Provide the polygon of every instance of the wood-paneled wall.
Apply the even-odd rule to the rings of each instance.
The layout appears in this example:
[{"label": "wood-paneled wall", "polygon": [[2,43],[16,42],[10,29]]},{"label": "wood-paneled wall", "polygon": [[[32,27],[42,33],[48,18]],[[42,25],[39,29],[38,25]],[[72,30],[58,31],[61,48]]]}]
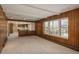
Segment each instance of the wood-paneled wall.
[{"label": "wood-paneled wall", "polygon": [[[49,40],[57,43],[68,47],[79,51],[79,8],[74,10],[73,10],[62,13],[60,15],[50,16],[48,18],[42,19],[36,22],[36,32],[38,36],[45,38]],[[53,36],[47,35],[43,33],[43,22],[46,21],[53,20],[54,19],[63,18],[64,17],[68,17],[68,33],[69,37],[67,41],[65,38]]]},{"label": "wood-paneled wall", "polygon": [[[40,21],[38,22],[36,22],[35,25],[36,34],[38,35],[42,35],[43,33],[43,26],[42,28],[43,23]],[[39,27],[38,28],[38,26],[39,26]]]},{"label": "wood-paneled wall", "polygon": [[6,41],[7,37],[7,22],[6,17],[0,4],[0,51],[1,51]]}]

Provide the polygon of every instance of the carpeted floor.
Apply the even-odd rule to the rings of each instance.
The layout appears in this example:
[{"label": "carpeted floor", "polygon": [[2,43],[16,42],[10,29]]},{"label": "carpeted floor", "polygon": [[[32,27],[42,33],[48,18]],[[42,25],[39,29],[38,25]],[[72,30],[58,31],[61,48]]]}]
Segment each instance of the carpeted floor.
[{"label": "carpeted floor", "polygon": [[60,54],[68,54],[66,53],[70,54],[74,53],[73,54],[79,53],[79,52],[73,50],[63,46],[57,44],[44,39],[36,36],[28,36],[26,37],[22,37],[16,38],[8,39],[8,42],[7,43],[3,49],[2,54],[24,54],[33,53],[31,54],[35,53],[33,54],[38,53],[47,53]]}]

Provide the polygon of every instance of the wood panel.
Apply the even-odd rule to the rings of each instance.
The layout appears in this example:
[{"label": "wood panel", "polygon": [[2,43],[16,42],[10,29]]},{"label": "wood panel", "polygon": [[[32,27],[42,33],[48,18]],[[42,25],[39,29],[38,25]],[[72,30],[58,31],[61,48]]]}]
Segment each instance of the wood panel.
[{"label": "wood panel", "polygon": [[36,21],[31,21],[27,20],[29,21],[21,19],[20,20],[18,19],[6,19],[9,21],[13,21],[24,22],[34,22]]},{"label": "wood panel", "polygon": [[[45,38],[51,41],[56,42],[60,44],[71,48],[79,51],[79,8],[74,10],[73,10],[62,13],[59,15],[49,16],[48,18],[42,19],[36,22],[36,32],[38,36]],[[68,35],[69,37],[67,41],[65,38],[53,36],[50,36],[43,33],[43,22],[46,21],[53,20],[54,19],[63,18],[64,17],[68,17]],[[41,34],[41,35],[40,36],[40,34]]]},{"label": "wood panel", "polygon": [[76,18],[75,23],[76,23],[75,25],[76,29],[75,27],[76,33],[76,47],[79,48],[79,10],[76,10],[74,16],[75,14],[75,20]]},{"label": "wood panel", "polygon": [[[43,26],[42,22],[38,21],[40,22],[36,22],[35,24],[36,32],[37,35],[41,35],[43,32],[42,33],[43,29],[43,28],[42,24]],[[38,26],[39,26],[39,27],[38,28]]]},{"label": "wood panel", "polygon": [[35,31],[31,31],[25,30],[18,30],[19,36],[26,36],[35,35]]},{"label": "wood panel", "polygon": [[7,24],[6,17],[1,6],[0,4],[0,53],[6,41],[7,37]]}]

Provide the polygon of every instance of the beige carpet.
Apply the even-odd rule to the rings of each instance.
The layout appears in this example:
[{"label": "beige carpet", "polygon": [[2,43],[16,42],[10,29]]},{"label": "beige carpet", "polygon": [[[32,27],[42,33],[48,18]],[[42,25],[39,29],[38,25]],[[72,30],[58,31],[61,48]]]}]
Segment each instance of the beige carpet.
[{"label": "beige carpet", "polygon": [[8,41],[4,48],[3,49],[2,54],[24,54],[28,53],[26,54],[31,53],[52,53],[55,54],[53,53],[57,54],[55,53],[59,54],[60,52],[60,54],[65,53],[71,53],[69,54],[75,53],[73,54],[79,53],[79,52],[73,50],[63,46],[57,44],[44,39],[36,36],[29,36],[25,37],[16,38],[12,39],[14,38],[10,39],[12,38],[8,39]]}]

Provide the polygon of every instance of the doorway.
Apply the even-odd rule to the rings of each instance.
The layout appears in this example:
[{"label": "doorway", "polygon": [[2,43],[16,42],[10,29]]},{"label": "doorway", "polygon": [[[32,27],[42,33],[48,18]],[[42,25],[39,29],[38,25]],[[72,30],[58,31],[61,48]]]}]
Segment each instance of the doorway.
[{"label": "doorway", "polygon": [[12,34],[13,32],[13,23],[10,23],[9,26],[9,34]]}]

